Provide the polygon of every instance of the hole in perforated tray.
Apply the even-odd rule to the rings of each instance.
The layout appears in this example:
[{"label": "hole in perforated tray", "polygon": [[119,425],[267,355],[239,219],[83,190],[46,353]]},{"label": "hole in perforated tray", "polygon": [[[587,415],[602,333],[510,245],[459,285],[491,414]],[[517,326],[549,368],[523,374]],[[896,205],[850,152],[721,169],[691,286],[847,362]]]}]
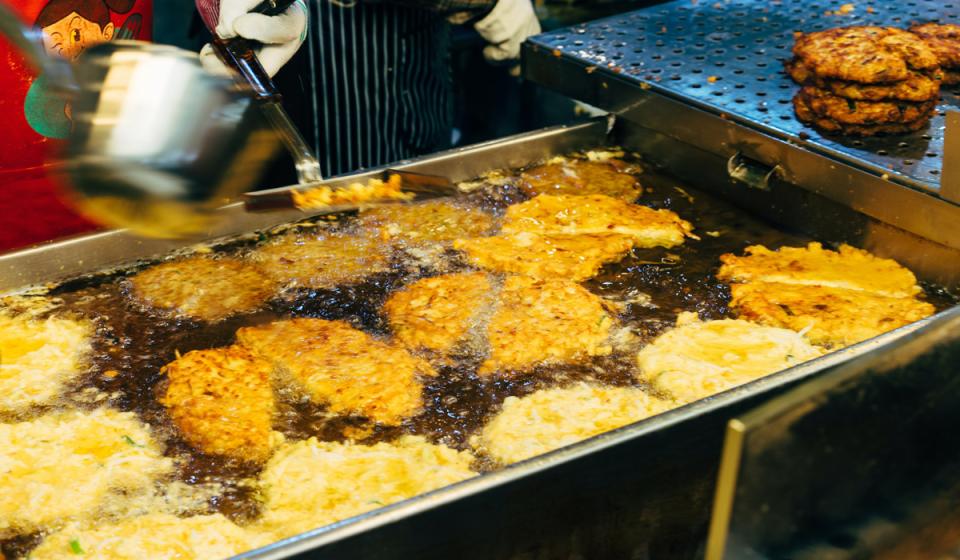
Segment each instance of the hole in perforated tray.
[{"label": "hole in perforated tray", "polygon": [[881,149],[880,149],[876,151],[876,154],[882,156],[887,156],[888,154],[887,150]]},{"label": "hole in perforated tray", "polygon": [[934,169],[929,171],[929,174],[934,175],[939,175],[939,170]]},{"label": "hole in perforated tray", "polygon": [[929,152],[925,155],[928,157],[930,157],[934,158],[938,156],[938,154],[934,152]]}]

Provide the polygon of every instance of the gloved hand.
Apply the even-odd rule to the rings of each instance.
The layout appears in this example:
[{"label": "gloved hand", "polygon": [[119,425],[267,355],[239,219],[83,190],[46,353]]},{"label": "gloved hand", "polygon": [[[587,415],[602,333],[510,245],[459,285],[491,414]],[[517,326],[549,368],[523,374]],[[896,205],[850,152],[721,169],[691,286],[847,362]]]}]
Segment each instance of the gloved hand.
[{"label": "gloved hand", "polygon": [[533,7],[531,0],[499,0],[495,5],[492,11],[474,25],[477,32],[489,43],[484,49],[483,54],[487,61],[497,64],[506,63],[516,64],[520,57],[520,46],[527,37],[540,33],[541,28]]},{"label": "gloved hand", "polygon": [[[306,38],[308,19],[307,10],[303,0],[297,0],[283,13],[274,17],[247,12],[259,4],[261,0],[222,0],[220,7],[219,18],[216,34],[220,37],[226,39],[238,36],[264,44],[258,51],[258,57],[265,70],[272,77],[294,56]],[[230,73],[216,55],[211,45],[206,44],[200,52],[201,62],[208,71],[223,75]]]}]

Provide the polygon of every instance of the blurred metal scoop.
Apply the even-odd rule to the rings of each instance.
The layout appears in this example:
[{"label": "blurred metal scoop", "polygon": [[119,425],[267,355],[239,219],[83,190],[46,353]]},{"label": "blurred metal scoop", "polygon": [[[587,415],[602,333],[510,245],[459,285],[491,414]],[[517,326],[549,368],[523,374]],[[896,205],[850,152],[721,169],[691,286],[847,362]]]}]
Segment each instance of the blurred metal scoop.
[{"label": "blurred metal scoop", "polygon": [[216,208],[252,188],[277,148],[276,136],[266,128],[249,92],[237,88],[230,80],[210,75],[202,69],[196,54],[171,47],[130,41],[117,41],[91,47],[74,66],[61,59],[45,55],[40,31],[27,29],[10,9],[0,2],[0,30],[72,105],[73,129],[67,143],[64,181],[79,208],[97,221],[151,236],[180,237],[202,234],[212,226]]}]

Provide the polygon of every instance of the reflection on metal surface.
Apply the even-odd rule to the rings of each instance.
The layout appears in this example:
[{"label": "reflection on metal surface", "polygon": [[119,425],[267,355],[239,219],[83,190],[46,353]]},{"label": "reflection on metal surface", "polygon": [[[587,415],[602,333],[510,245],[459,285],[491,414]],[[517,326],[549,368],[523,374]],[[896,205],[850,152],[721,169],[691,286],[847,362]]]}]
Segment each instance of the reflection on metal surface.
[{"label": "reflection on metal surface", "polygon": [[708,537],[706,560],[721,560],[724,554],[738,475],[744,434],[746,429],[743,423],[737,419],[733,419],[728,422],[718,478]]},{"label": "reflection on metal surface", "polygon": [[946,127],[944,143],[943,175],[940,193],[942,197],[960,205],[960,110],[949,110],[946,116]]},{"label": "reflection on metal surface", "polygon": [[828,374],[807,382],[738,419],[744,427],[743,433],[728,433],[722,473],[731,470],[737,482],[731,496],[722,484],[717,488],[715,515],[723,515],[720,504],[733,509],[727,521],[728,531],[711,531],[708,548],[713,558],[907,558],[938,557],[960,546],[960,517],[954,503],[960,492],[960,448],[957,444],[956,426],[960,423],[960,380],[956,376],[956,365],[960,360],[960,311],[956,308],[880,352],[865,355]]},{"label": "reflection on metal surface", "polygon": [[782,71],[782,62],[790,57],[794,31],[808,32],[847,25],[885,25],[905,27],[915,21],[936,21],[955,24],[960,15],[960,4],[935,0],[856,4],[854,10],[845,14],[835,14],[836,3],[816,0],[773,3],[739,0],[721,2],[678,0],[540,35],[531,40],[531,47],[559,60],[575,61],[582,66],[578,76],[564,78],[592,84],[590,93],[580,100],[613,111],[614,106],[595,102],[603,93],[603,80],[619,79],[637,88],[664,95],[756,129],[780,139],[796,143],[878,175],[888,174],[892,179],[915,188],[937,191],[940,180],[945,109],[958,106],[958,96],[945,87],[939,111],[927,129],[912,134],[863,139],[823,136],[796,120],[790,100],[798,87]]}]

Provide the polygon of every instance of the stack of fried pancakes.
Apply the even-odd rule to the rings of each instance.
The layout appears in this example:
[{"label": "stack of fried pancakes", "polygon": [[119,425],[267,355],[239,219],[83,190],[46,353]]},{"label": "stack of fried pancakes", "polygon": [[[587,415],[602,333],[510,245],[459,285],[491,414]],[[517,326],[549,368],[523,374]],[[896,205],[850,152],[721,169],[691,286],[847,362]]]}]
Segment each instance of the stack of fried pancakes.
[{"label": "stack of fried pancakes", "polygon": [[937,56],[942,70],[944,84],[951,85],[960,84],[960,25],[954,24],[941,24],[930,22],[911,26],[910,31],[922,39]]},{"label": "stack of fried pancakes", "polygon": [[794,58],[786,64],[787,71],[794,80],[803,86],[792,102],[800,120],[827,132],[858,136],[912,132],[925,127],[935,112],[942,78],[938,57],[924,41],[912,33],[896,28],[860,26],[833,29],[798,35],[793,51]]}]

